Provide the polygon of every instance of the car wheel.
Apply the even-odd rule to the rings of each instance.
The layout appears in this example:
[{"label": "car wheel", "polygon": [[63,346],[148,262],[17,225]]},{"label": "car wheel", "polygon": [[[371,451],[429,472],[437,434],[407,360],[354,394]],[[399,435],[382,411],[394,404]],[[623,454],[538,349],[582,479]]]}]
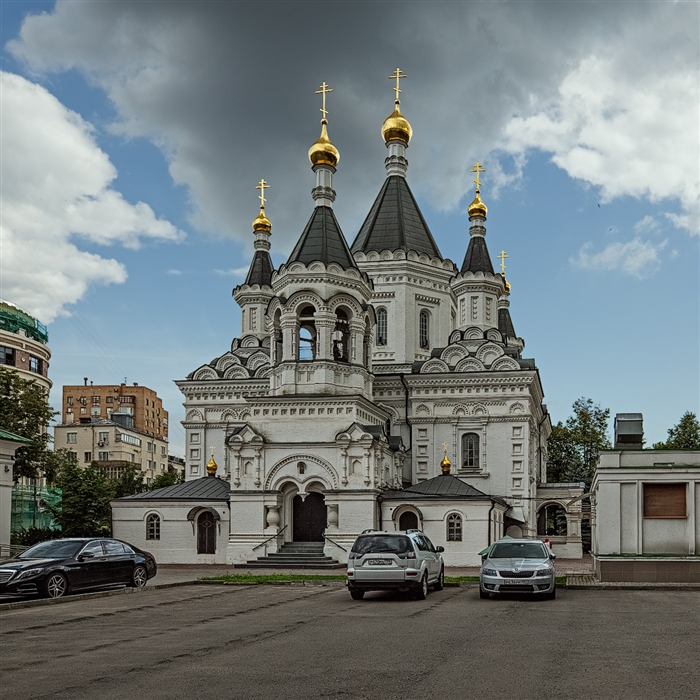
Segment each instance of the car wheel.
[{"label": "car wheel", "polygon": [[490,593],[480,588],[480,592],[479,590],[481,600],[482,599],[490,599]]},{"label": "car wheel", "polygon": [[428,582],[427,573],[425,573],[422,578],[420,583],[420,587],[416,593],[415,597],[419,600],[426,600],[428,593]]},{"label": "car wheel", "polygon": [[131,578],[130,586],[134,588],[141,588],[145,587],[148,579],[147,571],[146,571],[145,567],[139,565],[134,568]]},{"label": "car wheel", "polygon": [[354,600],[361,600],[364,598],[365,592],[364,590],[352,590],[351,588],[350,592],[351,598]]},{"label": "car wheel", "polygon": [[42,593],[44,597],[55,598],[62,597],[67,594],[69,588],[67,578],[61,573],[56,572],[52,574],[47,578],[42,587]]},{"label": "car wheel", "polygon": [[435,591],[439,591],[443,590],[444,586],[444,568],[441,568],[439,576],[435,584],[434,585],[434,589]]}]

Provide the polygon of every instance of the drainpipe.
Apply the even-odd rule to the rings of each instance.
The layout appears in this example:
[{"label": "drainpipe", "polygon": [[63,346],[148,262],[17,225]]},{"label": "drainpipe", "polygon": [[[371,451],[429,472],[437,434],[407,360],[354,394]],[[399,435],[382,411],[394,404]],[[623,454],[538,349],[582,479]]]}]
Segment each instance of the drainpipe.
[{"label": "drainpipe", "polygon": [[491,517],[493,510],[495,506],[495,501],[491,498],[491,506],[488,513],[488,545],[490,546],[492,543],[492,536]]},{"label": "drainpipe", "polygon": [[549,415],[545,407],[544,415],[542,419],[538,425],[538,478],[542,479],[541,478],[542,474],[542,464],[541,441],[541,427]]},{"label": "drainpipe", "polygon": [[404,373],[400,373],[399,376],[405,390],[405,417],[406,423],[409,428],[409,448],[412,452],[412,425],[409,418],[409,390],[405,380],[405,376]]}]

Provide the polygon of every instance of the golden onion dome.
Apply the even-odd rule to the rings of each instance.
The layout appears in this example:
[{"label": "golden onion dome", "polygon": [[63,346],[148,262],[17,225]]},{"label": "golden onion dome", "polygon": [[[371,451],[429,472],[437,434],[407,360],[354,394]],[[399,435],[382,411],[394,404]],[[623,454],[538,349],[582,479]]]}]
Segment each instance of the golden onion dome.
[{"label": "golden onion dome", "polygon": [[504,275],[503,276],[504,285],[505,291],[508,295],[509,294],[511,290],[511,286],[507,280],[506,279]]},{"label": "golden onion dome", "polygon": [[451,462],[447,456],[446,457],[446,453],[443,459],[440,464],[441,468],[443,474],[449,474],[451,470]]},{"label": "golden onion dome", "polygon": [[410,124],[406,118],[401,114],[398,99],[395,103],[394,112],[383,122],[381,133],[385,142],[396,140],[401,141],[408,145],[412,135],[412,129]]},{"label": "golden onion dome", "polygon": [[470,218],[479,217],[486,218],[487,212],[487,207],[480,198],[480,194],[477,189],[476,195],[474,199],[468,208],[468,213]]},{"label": "golden onion dome", "polygon": [[261,206],[260,211],[258,215],[254,220],[252,224],[253,226],[253,231],[265,231],[269,233],[271,230],[271,223],[269,219],[265,215],[264,207]]},{"label": "golden onion dome", "polygon": [[322,126],[320,138],[310,147],[308,155],[312,165],[327,165],[335,167],[339,161],[339,152],[329,139],[327,131],[327,122],[324,118],[321,122]]},{"label": "golden onion dome", "polygon": [[212,446],[212,453],[211,458],[207,465],[206,469],[209,476],[215,476],[218,466],[214,458],[214,449]]}]

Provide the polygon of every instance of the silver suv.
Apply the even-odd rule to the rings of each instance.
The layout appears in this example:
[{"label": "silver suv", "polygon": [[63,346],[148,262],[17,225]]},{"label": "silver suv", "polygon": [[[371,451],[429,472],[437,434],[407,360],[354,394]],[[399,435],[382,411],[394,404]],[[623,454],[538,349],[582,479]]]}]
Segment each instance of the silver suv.
[{"label": "silver suv", "polygon": [[552,599],[556,596],[554,562],[555,556],[544,542],[539,540],[515,539],[507,538],[494,543],[483,559],[480,574],[480,598],[489,598],[491,594],[508,593],[524,593],[541,594],[545,597]]},{"label": "silver suv", "polygon": [[425,599],[430,585],[437,591],[444,587],[444,563],[441,554],[444,550],[442,546],[435,547],[426,535],[418,530],[412,530],[392,532],[367,530],[363,532],[354,543],[348,559],[347,584],[351,597],[356,600],[362,599],[366,591],[385,590],[413,591],[417,599]]}]

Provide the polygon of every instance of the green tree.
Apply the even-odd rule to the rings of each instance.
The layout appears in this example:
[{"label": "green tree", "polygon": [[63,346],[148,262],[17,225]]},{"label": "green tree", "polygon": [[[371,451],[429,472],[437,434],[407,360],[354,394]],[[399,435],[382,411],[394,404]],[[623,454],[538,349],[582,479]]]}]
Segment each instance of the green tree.
[{"label": "green tree", "polygon": [[678,424],[668,430],[668,439],[664,442],[658,442],[653,445],[653,449],[666,450],[700,450],[700,426],[696,414],[688,411],[683,414]]},{"label": "green tree", "polygon": [[35,382],[23,379],[16,372],[0,367],[0,427],[32,441],[17,450],[13,473],[15,481],[22,477],[34,478],[42,474],[52,483],[66,458],[66,453],[60,451],[55,453],[49,449],[52,439],[47,430],[49,423],[58,413],[49,407],[45,390]]},{"label": "green tree", "polygon": [[114,498],[119,498],[143,492],[147,488],[143,479],[143,473],[132,467],[127,467],[122,473],[121,477],[114,482]]},{"label": "green tree", "polygon": [[151,490],[179,484],[184,482],[184,472],[180,471],[170,471],[157,476],[148,489]]},{"label": "green tree", "polygon": [[586,488],[590,486],[600,450],[609,449],[611,444],[607,434],[610,410],[602,408],[590,399],[581,398],[576,400],[572,406],[572,413],[564,425],[560,422],[553,427],[548,443],[547,477],[549,482],[585,482]]},{"label": "green tree", "polygon": [[108,478],[94,460],[87,468],[82,468],[72,462],[64,464],[57,478],[56,484],[62,491],[62,499],[59,505],[51,508],[55,522],[61,527],[64,537],[86,537],[104,535],[109,535],[111,530],[111,513],[110,502],[114,497],[116,486],[115,480]]}]

